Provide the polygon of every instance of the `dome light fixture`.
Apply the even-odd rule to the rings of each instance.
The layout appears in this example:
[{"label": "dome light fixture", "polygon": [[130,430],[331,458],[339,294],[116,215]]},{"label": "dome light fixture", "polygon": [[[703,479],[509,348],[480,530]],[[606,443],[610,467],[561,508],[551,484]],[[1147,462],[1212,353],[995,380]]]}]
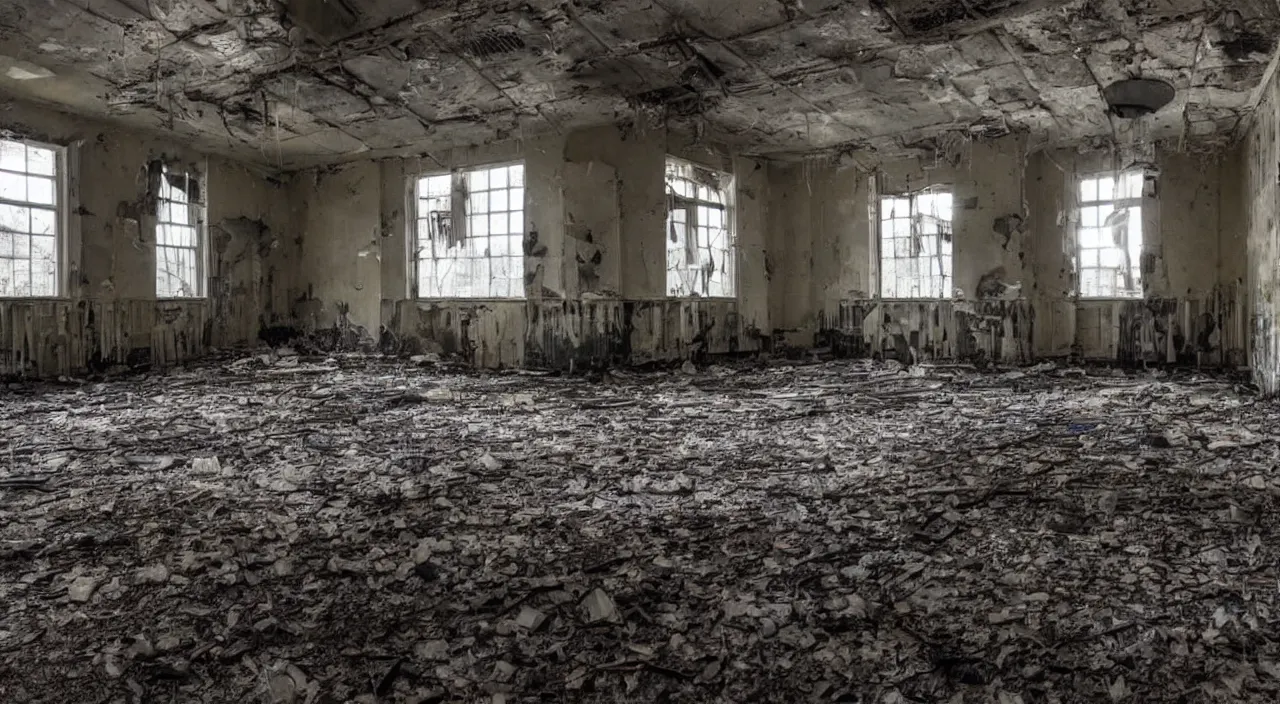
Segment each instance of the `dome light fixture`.
[{"label": "dome light fixture", "polygon": [[1163,80],[1139,78],[1131,78],[1114,82],[1105,88],[1102,93],[1113,115],[1127,119],[1133,119],[1154,113],[1172,101],[1175,93],[1173,86]]}]

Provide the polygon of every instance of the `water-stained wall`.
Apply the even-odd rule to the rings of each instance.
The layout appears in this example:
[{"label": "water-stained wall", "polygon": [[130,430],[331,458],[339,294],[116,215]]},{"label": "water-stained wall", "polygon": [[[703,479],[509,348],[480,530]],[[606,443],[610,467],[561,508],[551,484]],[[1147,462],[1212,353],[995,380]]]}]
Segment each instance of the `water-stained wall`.
[{"label": "water-stained wall", "polygon": [[[765,222],[769,188],[766,170],[760,163],[657,130],[617,126],[580,130],[566,135],[453,149],[414,159],[392,159],[296,173],[289,184],[300,232],[301,264],[294,304],[298,324],[309,332],[336,331],[335,340],[397,352],[449,353],[485,367],[597,365],[683,359],[702,354],[755,349],[770,328],[765,253]],[[525,168],[524,299],[492,300],[425,299],[414,296],[411,188],[420,175],[519,160]],[[666,297],[666,228],[665,157],[670,154],[735,174],[738,297],[734,299],[682,299]]]},{"label": "water-stained wall", "polygon": [[[1237,166],[1230,153],[1202,155],[1164,149],[1156,151],[1157,191],[1144,202],[1143,299],[1080,299],[1075,293],[1073,187],[1081,175],[1112,167],[1109,154],[1032,149],[1023,138],[1015,136],[991,142],[970,144],[952,160],[914,160],[881,164],[874,172],[828,163],[776,164],[770,167],[775,206],[770,213],[773,318],[780,334],[795,345],[818,344],[857,354],[893,355],[905,345],[919,358],[968,358],[1020,363],[1042,358],[1073,356],[1103,361],[1198,364],[1235,366],[1242,363],[1247,342],[1247,298],[1240,280],[1244,257],[1236,243],[1241,229],[1235,211],[1225,206]],[[910,193],[929,186],[944,187],[953,193],[954,301],[880,301],[875,201],[880,194]]]},{"label": "water-stained wall", "polygon": [[[255,343],[260,327],[284,320],[288,288],[295,267],[282,243],[288,220],[284,191],[269,175],[225,159],[204,156],[177,144],[25,104],[7,103],[0,117],[0,128],[20,137],[67,147],[66,285],[61,297],[44,299],[7,299],[0,302],[0,374],[52,376],[128,366],[167,366],[198,357],[213,348]],[[156,160],[200,169],[205,176],[209,284],[206,298],[187,300],[157,300],[155,282],[155,212],[148,204],[148,170]]]},{"label": "water-stained wall", "polygon": [[1277,325],[1280,321],[1280,226],[1276,219],[1280,216],[1280,78],[1274,75],[1265,88],[1242,147],[1243,174],[1238,183],[1244,197],[1243,207],[1246,214],[1247,267],[1245,276],[1251,296],[1251,333],[1250,363],[1256,383],[1269,395],[1280,393],[1280,337],[1277,333]]}]

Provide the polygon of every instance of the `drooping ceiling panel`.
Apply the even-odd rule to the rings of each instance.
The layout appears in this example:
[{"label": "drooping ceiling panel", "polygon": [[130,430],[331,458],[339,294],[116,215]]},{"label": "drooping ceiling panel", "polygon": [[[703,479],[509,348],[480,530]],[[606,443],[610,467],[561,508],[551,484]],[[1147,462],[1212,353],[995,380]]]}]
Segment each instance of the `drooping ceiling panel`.
[{"label": "drooping ceiling panel", "polygon": [[1280,6],[1268,0],[471,0],[11,0],[0,6],[0,92],[146,129],[172,132],[207,149],[284,168],[433,149],[617,121],[663,121],[759,154],[794,155],[828,148],[886,155],[949,132],[970,139],[1024,130],[1053,143],[1107,138],[1118,130],[1101,96],[1100,88],[1125,77],[1159,78],[1176,88],[1175,100],[1148,119],[1149,135],[1228,139],[1246,113],[1280,35]]}]

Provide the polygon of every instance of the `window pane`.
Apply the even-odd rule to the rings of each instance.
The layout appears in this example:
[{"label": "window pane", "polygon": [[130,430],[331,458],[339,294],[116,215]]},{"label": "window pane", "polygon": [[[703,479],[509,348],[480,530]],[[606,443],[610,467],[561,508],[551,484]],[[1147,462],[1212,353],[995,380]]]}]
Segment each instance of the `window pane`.
[{"label": "window pane", "polygon": [[56,153],[51,149],[29,146],[27,148],[27,169],[29,173],[53,177],[56,176]]},{"label": "window pane", "polygon": [[1142,196],[1143,175],[1140,173],[1132,173],[1124,175],[1122,183],[1124,187],[1120,189],[1119,198],[1137,198]]},{"label": "window pane", "polygon": [[9,231],[27,233],[30,228],[29,209],[21,206],[6,205],[0,204],[0,229]]},{"label": "window pane", "polygon": [[425,177],[418,180],[418,194],[420,198],[426,197],[428,198],[432,197],[449,196],[451,189],[451,177],[448,175],[437,175]]},{"label": "window pane", "polygon": [[476,237],[483,238],[489,236],[490,232],[489,223],[489,216],[485,215],[480,215],[469,218],[469,223],[468,237]]},{"label": "window pane", "polygon": [[5,172],[0,172],[0,198],[15,201],[27,201],[27,189],[26,178],[22,175]]},{"label": "window pane", "polygon": [[[419,296],[451,298],[523,296],[523,287],[511,287],[498,275],[504,272],[496,262],[505,257],[519,254],[519,237],[508,237],[509,210],[519,206],[511,201],[511,192],[505,187],[518,175],[523,182],[523,169],[517,166],[483,168],[461,173],[457,177],[465,180],[467,190],[454,192],[434,186],[427,177],[419,181],[419,191],[435,189],[443,194],[428,204],[419,198],[419,218],[436,217],[431,214],[424,215],[428,207],[435,212],[451,212],[456,205],[463,205],[467,214],[465,232],[448,233],[446,227],[427,228],[434,233],[434,249],[424,248],[417,270]],[[429,259],[430,255],[444,251],[445,258]]]},{"label": "window pane", "polygon": [[507,232],[513,234],[522,234],[523,230],[522,213],[519,211],[509,213],[508,220]]},{"label": "window pane", "polygon": [[195,208],[182,203],[173,203],[168,208],[167,216],[172,223],[186,225],[194,224],[191,211]]},{"label": "window pane", "polygon": [[1097,199],[1103,201],[1113,200],[1115,197],[1115,178],[1107,176],[1097,179],[1098,194]]},{"label": "window pane", "polygon": [[489,251],[491,257],[501,256],[505,256],[511,253],[508,246],[509,236],[496,236],[489,239]]},{"label": "window pane", "polygon": [[951,271],[953,245],[950,239],[952,206],[952,195],[946,191],[928,190],[906,197],[892,196],[881,199],[881,212],[899,216],[882,222],[881,271],[881,294],[887,297],[911,298],[916,297],[938,298],[951,295],[948,277]]},{"label": "window pane", "polygon": [[173,170],[166,165],[161,172],[155,236],[155,268],[156,296],[160,298],[198,297],[204,295],[203,267],[204,243],[200,224],[203,220],[199,193],[201,180],[199,175]]},{"label": "window pane", "polygon": [[1085,296],[1140,296],[1138,262],[1142,248],[1141,207],[1115,209],[1115,198],[1135,198],[1141,195],[1142,173],[1127,173],[1118,177],[1106,176],[1081,181],[1082,191],[1089,191],[1096,183],[1096,206],[1083,206],[1079,209],[1078,254],[1080,265],[1080,295]]},{"label": "window pane", "polygon": [[1103,246],[1105,244],[1102,231],[1096,228],[1083,228],[1079,230],[1079,244],[1081,247],[1094,248]]},{"label": "window pane", "polygon": [[33,203],[45,205],[53,205],[55,201],[54,180],[47,178],[35,176],[28,178],[27,190],[28,192],[28,200]]},{"label": "window pane", "polygon": [[509,171],[510,185],[518,187],[522,187],[525,185],[524,178],[524,168],[522,164],[509,166]]},{"label": "window pane", "polygon": [[1080,223],[1083,228],[1095,228],[1100,227],[1105,217],[1111,210],[1110,206],[1103,207],[1095,206],[1081,208],[1081,216]]},{"label": "window pane", "polygon": [[36,265],[36,269],[50,273],[56,272],[57,251],[56,238],[51,236],[34,236],[29,238],[29,249],[31,258]]},{"label": "window pane", "polygon": [[0,169],[23,172],[27,171],[26,156],[26,149],[24,143],[13,141],[5,140],[0,142]]},{"label": "window pane", "polygon": [[1080,184],[1080,202],[1093,202],[1098,200],[1097,179],[1083,179]]}]

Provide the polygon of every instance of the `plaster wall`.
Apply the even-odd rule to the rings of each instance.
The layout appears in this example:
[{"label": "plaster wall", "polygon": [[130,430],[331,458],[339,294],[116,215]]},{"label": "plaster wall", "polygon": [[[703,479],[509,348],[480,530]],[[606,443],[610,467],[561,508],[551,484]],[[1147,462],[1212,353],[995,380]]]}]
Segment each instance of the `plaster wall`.
[{"label": "plaster wall", "polygon": [[[770,214],[774,279],[772,306],[780,332],[797,344],[831,345],[851,353],[963,357],[1018,362],[1071,355],[1105,361],[1241,365],[1247,343],[1247,299],[1238,280],[1245,260],[1238,246],[1240,227],[1236,205],[1223,206],[1237,162],[1228,154],[1204,157],[1160,149],[1155,156],[1159,172],[1157,193],[1144,202],[1144,300],[1080,300],[1074,293],[1074,183],[1084,174],[1112,168],[1109,155],[1032,151],[1019,136],[988,143],[972,143],[954,164],[915,160],[882,164],[874,174],[828,164],[775,165],[771,170],[777,209]],[[914,191],[926,186],[948,186],[954,196],[954,286],[964,297],[945,302],[880,300],[878,296],[876,194]],[[990,285],[1002,282],[993,296]]]},{"label": "plaster wall", "polygon": [[[209,157],[164,139],[134,133],[24,103],[6,102],[0,116],[0,129],[20,137],[67,147],[66,285],[61,298],[0,300],[0,374],[49,376],[124,365],[170,365],[206,353],[210,348],[253,343],[260,327],[287,319],[288,287],[294,268],[282,243],[289,220],[283,188],[262,172],[222,158]],[[154,214],[145,207],[148,164],[157,159],[199,166],[206,172],[209,287],[206,299],[156,300]]]},{"label": "plaster wall", "polygon": [[1277,324],[1280,319],[1280,226],[1276,219],[1280,212],[1280,85],[1274,75],[1265,88],[1242,147],[1244,172],[1240,185],[1244,194],[1247,217],[1247,252],[1246,285],[1250,293],[1252,342],[1250,350],[1250,363],[1255,381],[1268,396],[1280,393],[1280,337],[1277,333]]},{"label": "plaster wall", "polygon": [[[333,332],[336,342],[402,352],[439,352],[459,355],[480,366],[567,365],[678,359],[702,352],[728,352],[752,347],[770,326],[765,242],[769,182],[763,165],[659,131],[610,126],[524,141],[499,142],[437,153],[418,159],[388,159],[299,172],[290,181],[290,195],[299,225],[301,257],[294,309],[297,322],[310,333]],[[428,300],[412,295],[412,185],[417,175],[520,159],[526,167],[525,300]],[[739,297],[733,300],[670,299],[666,295],[666,202],[664,174],[667,153],[736,174],[735,194]]]}]

